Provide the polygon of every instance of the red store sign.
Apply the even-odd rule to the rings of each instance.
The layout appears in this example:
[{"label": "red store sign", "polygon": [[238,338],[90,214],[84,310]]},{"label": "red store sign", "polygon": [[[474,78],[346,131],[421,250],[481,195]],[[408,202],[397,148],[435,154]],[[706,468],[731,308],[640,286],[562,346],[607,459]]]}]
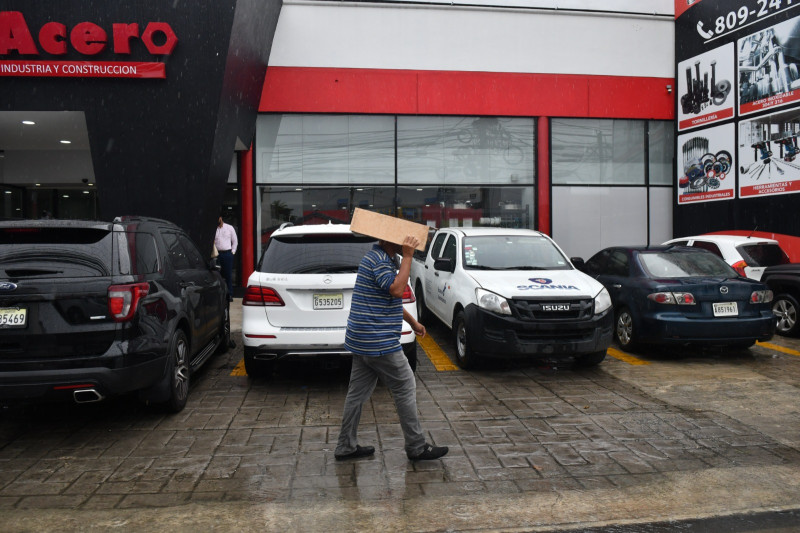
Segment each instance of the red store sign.
[{"label": "red store sign", "polygon": [[[151,55],[170,55],[179,41],[169,24],[162,22],[150,22],[140,34],[139,24],[113,23],[110,41],[106,31],[96,23],[82,21],[69,30],[65,24],[57,22],[48,22],[41,27],[38,33],[38,46],[21,12],[5,11],[0,13],[0,58],[14,52],[24,56],[40,56],[40,49],[53,56],[66,55],[70,47],[82,55],[91,56],[104,52],[110,44],[115,54],[131,55],[131,42],[140,40]],[[0,60],[0,76],[45,77],[56,77],[166,78],[164,62],[75,61],[35,60],[19,59],[15,60]]]}]

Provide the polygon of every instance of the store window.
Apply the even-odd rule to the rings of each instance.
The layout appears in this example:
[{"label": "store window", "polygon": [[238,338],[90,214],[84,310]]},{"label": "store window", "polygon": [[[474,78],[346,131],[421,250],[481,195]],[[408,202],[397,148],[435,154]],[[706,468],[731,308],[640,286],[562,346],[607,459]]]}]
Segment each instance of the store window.
[{"label": "store window", "polygon": [[552,204],[553,236],[570,256],[589,257],[606,246],[657,244],[672,237],[672,122],[601,119],[553,119],[551,123],[552,177]]},{"label": "store window", "polygon": [[552,184],[557,185],[645,185],[645,122],[632,120],[586,119],[551,119],[552,171]]},{"label": "store window", "polygon": [[299,115],[259,115],[256,139],[257,221],[260,234],[259,253],[271,233],[286,221],[296,224],[347,222],[356,207],[397,216],[434,227],[475,226],[534,227],[535,141],[535,118],[411,116]]},{"label": "store window", "polygon": [[530,118],[468,117],[402,117],[397,118],[397,184],[490,184],[495,185],[534,184],[534,140],[535,120]]},{"label": "store window", "polygon": [[327,115],[260,115],[257,124],[258,132],[256,145],[258,170],[258,181],[266,183],[328,184],[332,185],[351,184],[395,184],[395,125],[393,116]]}]

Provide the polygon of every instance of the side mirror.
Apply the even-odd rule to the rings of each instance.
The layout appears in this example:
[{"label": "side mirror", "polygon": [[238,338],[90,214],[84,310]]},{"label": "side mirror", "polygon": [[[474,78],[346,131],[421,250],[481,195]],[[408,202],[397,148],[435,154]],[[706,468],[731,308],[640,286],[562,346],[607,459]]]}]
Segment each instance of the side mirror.
[{"label": "side mirror", "polygon": [[221,267],[218,262],[216,258],[210,258],[208,262],[208,266],[209,270],[220,272],[221,272]]},{"label": "side mirror", "polygon": [[439,258],[434,261],[434,269],[440,271],[445,271],[453,273],[455,269],[455,265],[453,260],[449,258]]},{"label": "side mirror", "polygon": [[579,257],[571,257],[570,260],[575,268],[582,272],[585,272],[586,268],[585,262],[583,258]]}]

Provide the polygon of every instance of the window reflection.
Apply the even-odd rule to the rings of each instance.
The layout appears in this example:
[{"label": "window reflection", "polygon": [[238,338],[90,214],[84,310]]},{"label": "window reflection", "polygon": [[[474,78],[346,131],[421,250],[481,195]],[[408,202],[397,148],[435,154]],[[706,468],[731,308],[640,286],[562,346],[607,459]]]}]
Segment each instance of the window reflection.
[{"label": "window reflection", "polygon": [[645,185],[645,164],[644,148],[645,122],[629,120],[585,119],[553,119],[551,123],[552,183],[566,185],[590,184],[603,185],[618,184]]}]

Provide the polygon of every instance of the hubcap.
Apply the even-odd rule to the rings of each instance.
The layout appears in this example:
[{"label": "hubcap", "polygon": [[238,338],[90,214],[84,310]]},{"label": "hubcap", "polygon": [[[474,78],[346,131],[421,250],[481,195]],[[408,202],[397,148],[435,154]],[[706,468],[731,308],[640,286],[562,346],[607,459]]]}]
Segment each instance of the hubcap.
[{"label": "hubcap", "polygon": [[188,393],[188,376],[187,353],[187,344],[183,339],[179,339],[176,346],[175,353],[175,361],[174,384],[176,391],[176,395],[180,398],[186,397]]},{"label": "hubcap", "polygon": [[794,306],[785,300],[779,300],[772,309],[777,318],[777,328],[779,332],[786,332],[791,330],[795,326],[797,319],[797,311]]},{"label": "hubcap", "polygon": [[630,344],[632,336],[632,321],[631,317],[628,313],[624,312],[618,316],[616,331],[619,342],[624,346]]},{"label": "hubcap", "polygon": [[457,336],[457,345],[458,355],[462,358],[464,358],[466,353],[466,346],[467,342],[466,337],[466,330],[463,322],[459,324]]}]

